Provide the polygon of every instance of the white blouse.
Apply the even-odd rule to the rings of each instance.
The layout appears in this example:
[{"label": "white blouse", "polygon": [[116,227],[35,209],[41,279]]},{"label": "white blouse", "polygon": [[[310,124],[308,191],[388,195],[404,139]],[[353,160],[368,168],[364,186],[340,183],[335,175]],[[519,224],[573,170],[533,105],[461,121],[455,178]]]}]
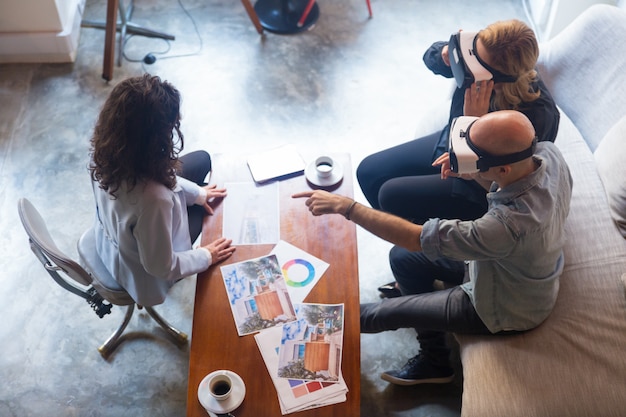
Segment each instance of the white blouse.
[{"label": "white blouse", "polygon": [[172,285],[179,280],[207,269],[211,263],[211,256],[209,250],[198,248],[193,250],[189,232],[187,206],[200,203],[206,198],[206,191],[191,181],[178,177],[174,191],[155,181],[140,182],[130,192],[124,183],[116,193],[117,198],[113,198],[107,191],[101,189],[97,183],[92,183],[96,204],[95,234],[97,251],[104,264],[115,279],[132,297],[140,305],[150,306],[162,303]]}]

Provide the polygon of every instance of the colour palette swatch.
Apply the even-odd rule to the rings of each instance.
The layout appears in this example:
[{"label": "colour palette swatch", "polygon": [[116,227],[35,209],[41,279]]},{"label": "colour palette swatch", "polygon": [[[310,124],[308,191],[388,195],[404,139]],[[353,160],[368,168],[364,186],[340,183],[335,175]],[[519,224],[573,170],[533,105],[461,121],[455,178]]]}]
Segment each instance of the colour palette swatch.
[{"label": "colour palette swatch", "polygon": [[324,388],[329,387],[336,383],[330,382],[308,381],[288,379],[288,383],[291,388],[292,393],[295,398],[299,398],[315,392]]}]

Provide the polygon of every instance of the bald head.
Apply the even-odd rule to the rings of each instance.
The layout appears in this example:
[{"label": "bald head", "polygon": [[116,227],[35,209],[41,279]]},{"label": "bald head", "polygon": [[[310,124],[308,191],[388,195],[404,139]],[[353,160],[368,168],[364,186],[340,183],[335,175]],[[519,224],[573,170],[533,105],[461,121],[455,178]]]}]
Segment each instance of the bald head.
[{"label": "bald head", "polygon": [[535,136],[535,131],[533,126],[529,119],[522,113],[514,110],[503,110],[489,113],[483,116],[474,123],[471,129],[472,141],[477,147],[495,156],[500,156],[522,151],[530,147]]}]

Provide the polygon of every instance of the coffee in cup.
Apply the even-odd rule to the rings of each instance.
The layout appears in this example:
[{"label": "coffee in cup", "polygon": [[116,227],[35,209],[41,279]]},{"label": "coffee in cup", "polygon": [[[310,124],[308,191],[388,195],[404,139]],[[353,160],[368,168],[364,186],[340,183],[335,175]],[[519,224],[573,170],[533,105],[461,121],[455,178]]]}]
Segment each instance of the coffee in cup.
[{"label": "coffee in cup", "polygon": [[229,376],[224,373],[219,373],[212,377],[208,384],[210,393],[212,397],[219,401],[226,400],[230,395],[232,391],[232,382]]}]

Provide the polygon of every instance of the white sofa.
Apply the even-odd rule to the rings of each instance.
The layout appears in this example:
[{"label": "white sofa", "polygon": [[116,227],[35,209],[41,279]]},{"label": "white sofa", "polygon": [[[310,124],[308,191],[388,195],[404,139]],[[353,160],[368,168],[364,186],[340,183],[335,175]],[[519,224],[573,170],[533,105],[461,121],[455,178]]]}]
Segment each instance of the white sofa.
[{"label": "white sofa", "polygon": [[566,227],[565,264],[556,305],[551,315],[540,327],[521,335],[501,337],[458,336],[464,376],[462,406],[462,417],[609,416],[626,416],[626,70],[626,10],[614,6],[596,5],[588,9],[552,40],[541,45],[539,71],[552,93],[561,111],[561,120],[556,143],[566,158],[574,180],[571,208]]}]

